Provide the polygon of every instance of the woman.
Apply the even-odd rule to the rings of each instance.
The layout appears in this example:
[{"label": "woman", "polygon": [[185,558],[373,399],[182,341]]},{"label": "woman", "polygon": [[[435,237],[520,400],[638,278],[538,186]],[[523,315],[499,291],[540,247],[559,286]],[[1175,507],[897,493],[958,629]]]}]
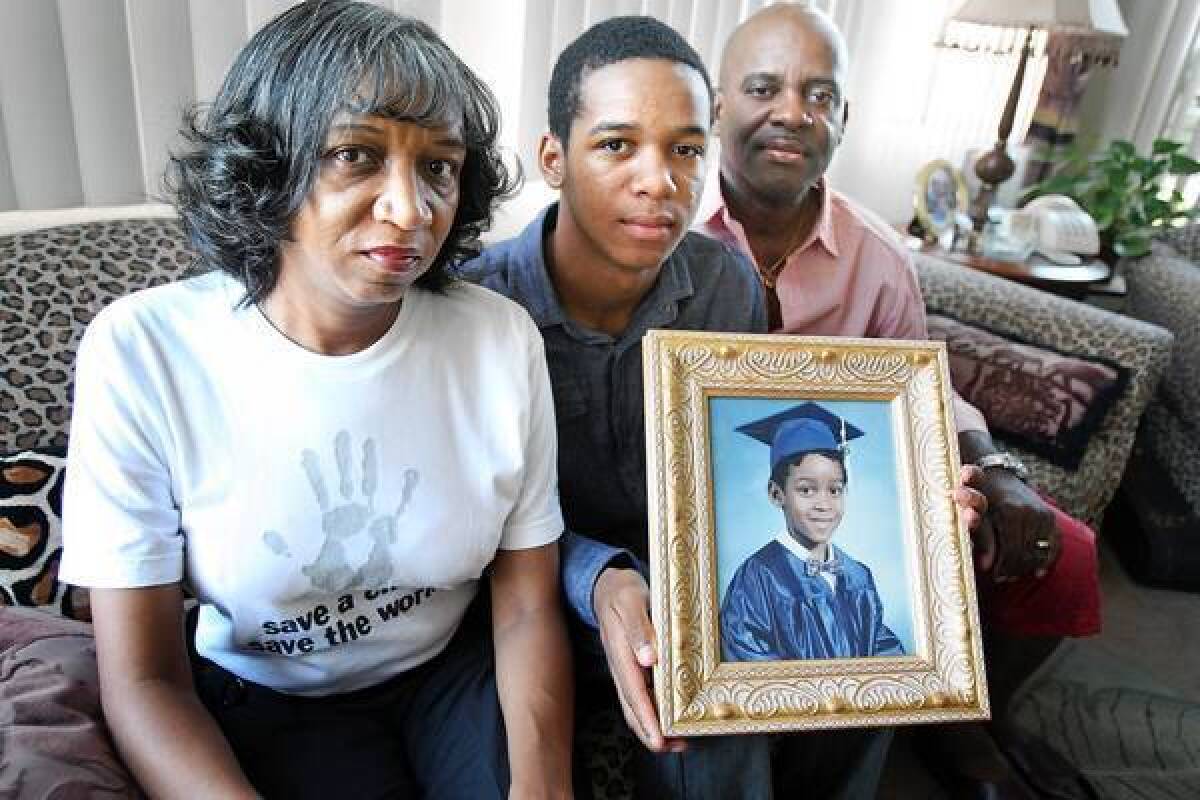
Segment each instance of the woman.
[{"label": "woman", "polygon": [[[240,797],[561,796],[569,793],[571,686],[558,594],[556,540],[563,526],[556,498],[553,412],[539,334],[520,308],[485,290],[448,281],[445,265],[472,251],[496,200],[513,188],[496,150],[497,110],[491,94],[426,26],[367,4],[328,0],[297,5],[258,31],[236,60],[210,110],[186,122],[187,151],[173,158],[170,181],[183,222],[207,274],[126,297],[97,316],[80,347],[65,523],[64,579],[91,587],[103,701],[117,746],[150,795]],[[181,624],[183,580],[200,601],[192,656]],[[491,636],[476,591],[484,570],[489,574]]]}]

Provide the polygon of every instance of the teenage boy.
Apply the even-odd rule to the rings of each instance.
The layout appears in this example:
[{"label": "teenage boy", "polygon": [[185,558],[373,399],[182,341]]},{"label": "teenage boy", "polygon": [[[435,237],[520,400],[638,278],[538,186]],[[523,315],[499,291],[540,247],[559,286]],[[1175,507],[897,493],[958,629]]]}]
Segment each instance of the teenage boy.
[{"label": "teenage boy", "polygon": [[555,399],[560,448],[559,490],[571,541],[564,546],[563,573],[568,599],[583,628],[577,659],[585,697],[587,673],[612,677],[627,722],[646,748],[635,748],[635,778],[639,794],[672,797],[770,797],[770,770],[764,737],[708,737],[688,742],[664,739],[645,683],[655,652],[648,619],[631,642],[619,619],[632,608],[644,620],[649,591],[630,554],[644,561],[648,552],[641,340],[648,328],[765,332],[764,297],[749,261],[726,246],[688,230],[701,195],[712,114],[711,85],[701,58],[673,29],[649,17],[618,17],[600,22],[567,46],[554,67],[549,90],[549,129],[539,144],[538,165],[548,186],[560,190],[560,200],[543,211],[518,237],[495,246],[462,267],[462,275],[524,304],[543,334]]}]

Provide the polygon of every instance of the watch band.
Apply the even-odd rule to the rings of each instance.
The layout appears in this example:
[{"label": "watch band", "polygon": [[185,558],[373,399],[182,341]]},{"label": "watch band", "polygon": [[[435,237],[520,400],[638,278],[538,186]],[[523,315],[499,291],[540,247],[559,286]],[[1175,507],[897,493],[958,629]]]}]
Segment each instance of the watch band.
[{"label": "watch band", "polygon": [[1003,469],[1012,473],[1021,480],[1027,482],[1029,477],[1029,471],[1025,464],[1008,452],[997,452],[985,455],[975,461],[975,465],[983,469]]}]

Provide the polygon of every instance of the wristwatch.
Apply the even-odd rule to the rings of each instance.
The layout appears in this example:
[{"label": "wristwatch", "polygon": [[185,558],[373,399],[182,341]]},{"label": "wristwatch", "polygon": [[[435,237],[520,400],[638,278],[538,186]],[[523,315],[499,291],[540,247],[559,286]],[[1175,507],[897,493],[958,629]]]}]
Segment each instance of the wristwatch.
[{"label": "wristwatch", "polygon": [[1008,452],[996,452],[983,456],[975,461],[975,465],[983,469],[1003,469],[1008,471],[1024,482],[1028,481],[1029,471],[1025,464]]}]

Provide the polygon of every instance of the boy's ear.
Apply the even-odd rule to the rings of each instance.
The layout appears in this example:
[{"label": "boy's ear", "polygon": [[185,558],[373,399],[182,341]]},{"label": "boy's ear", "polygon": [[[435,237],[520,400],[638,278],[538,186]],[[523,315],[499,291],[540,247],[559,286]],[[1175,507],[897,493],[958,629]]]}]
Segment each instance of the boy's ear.
[{"label": "boy's ear", "polygon": [[541,135],[538,151],[538,163],[545,182],[549,187],[561,190],[564,178],[566,155],[564,146],[558,137],[552,133],[546,132]]},{"label": "boy's ear", "polygon": [[782,509],[785,499],[783,490],[775,481],[771,480],[768,484],[767,491],[771,503],[777,507]]}]

